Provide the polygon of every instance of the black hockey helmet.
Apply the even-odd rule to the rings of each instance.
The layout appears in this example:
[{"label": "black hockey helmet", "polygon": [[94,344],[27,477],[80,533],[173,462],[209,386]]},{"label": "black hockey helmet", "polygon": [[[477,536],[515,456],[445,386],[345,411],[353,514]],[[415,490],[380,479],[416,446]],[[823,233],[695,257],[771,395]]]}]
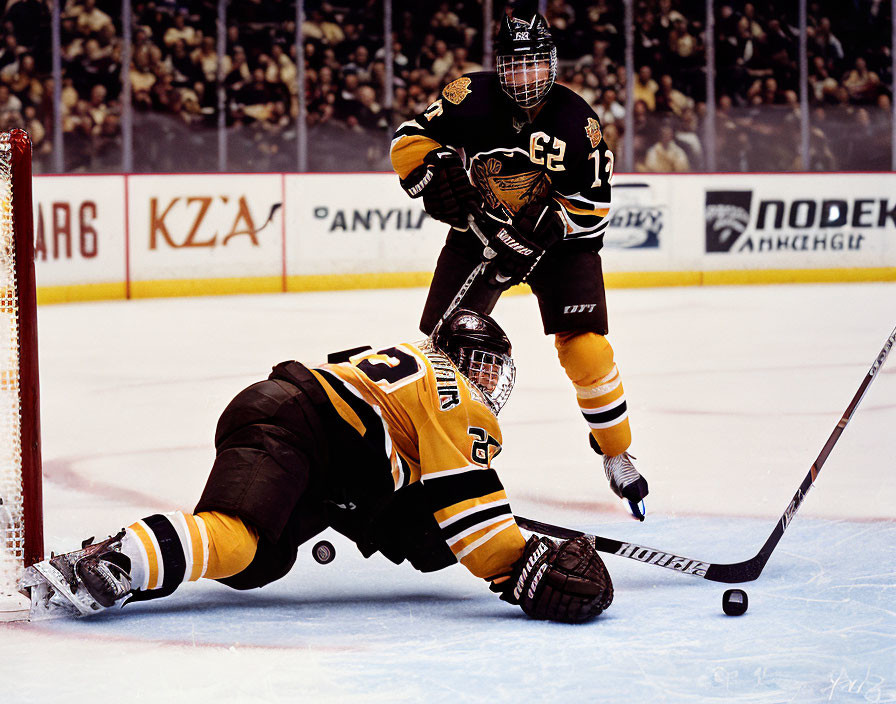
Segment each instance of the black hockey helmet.
[{"label": "black hockey helmet", "polygon": [[512,16],[506,14],[501,22],[495,44],[497,72],[502,90],[522,108],[533,108],[544,100],[554,83],[557,72],[557,51],[546,20],[535,8],[535,3],[520,3]]},{"label": "black hockey helmet", "polygon": [[515,369],[511,355],[512,351],[511,344],[505,332],[490,316],[459,307],[438,323],[431,337],[434,346],[448,356],[462,374],[482,392],[489,406],[497,414],[509,398],[515,379]]}]

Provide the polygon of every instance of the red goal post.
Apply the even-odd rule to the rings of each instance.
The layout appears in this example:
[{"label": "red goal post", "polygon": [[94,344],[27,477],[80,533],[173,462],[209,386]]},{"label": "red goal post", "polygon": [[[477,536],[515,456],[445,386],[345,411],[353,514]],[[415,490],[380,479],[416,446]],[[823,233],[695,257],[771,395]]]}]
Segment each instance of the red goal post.
[{"label": "red goal post", "polygon": [[0,621],[27,618],[28,600],[18,592],[18,582],[25,567],[43,559],[43,532],[36,305],[36,292],[34,272],[31,161],[31,141],[23,130],[13,130],[7,133],[0,133],[0,436],[0,586]]}]

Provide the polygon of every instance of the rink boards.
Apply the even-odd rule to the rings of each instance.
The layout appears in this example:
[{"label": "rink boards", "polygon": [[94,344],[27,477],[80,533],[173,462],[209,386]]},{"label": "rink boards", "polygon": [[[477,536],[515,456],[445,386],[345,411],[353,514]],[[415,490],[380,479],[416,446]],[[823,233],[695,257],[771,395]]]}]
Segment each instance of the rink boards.
[{"label": "rink boards", "polygon": [[[34,182],[37,277],[40,302],[189,295],[414,286],[426,285],[445,236],[446,226],[427,217],[419,200],[409,200],[392,173],[359,174],[244,174],[40,176]],[[809,281],[896,280],[896,173],[861,174],[738,174],[616,175],[603,259],[608,286],[620,287]]]}]

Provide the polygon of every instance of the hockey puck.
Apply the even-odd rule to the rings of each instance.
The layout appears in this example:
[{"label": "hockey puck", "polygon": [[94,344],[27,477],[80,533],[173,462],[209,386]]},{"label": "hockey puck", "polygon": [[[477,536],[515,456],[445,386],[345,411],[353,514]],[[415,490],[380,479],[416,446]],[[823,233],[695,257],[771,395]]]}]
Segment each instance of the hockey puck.
[{"label": "hockey puck", "polygon": [[748,605],[748,598],[746,592],[740,589],[729,589],[724,592],[722,603],[723,610],[726,615],[733,616],[738,616],[743,614],[747,611]]},{"label": "hockey puck", "polygon": [[327,564],[333,561],[335,557],[335,548],[329,541],[321,540],[315,544],[312,550],[312,555],[317,562],[321,564]]}]

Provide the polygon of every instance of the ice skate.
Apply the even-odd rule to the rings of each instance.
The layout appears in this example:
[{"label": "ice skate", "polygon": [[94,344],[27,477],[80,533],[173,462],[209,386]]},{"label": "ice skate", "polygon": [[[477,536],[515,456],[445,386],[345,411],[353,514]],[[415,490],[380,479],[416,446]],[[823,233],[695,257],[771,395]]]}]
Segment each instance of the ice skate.
[{"label": "ice skate", "polygon": [[34,565],[27,570],[23,585],[32,587],[32,600],[39,611],[48,612],[73,609],[80,615],[93,614],[112,606],[131,594],[130,559],[121,552],[121,541],[125,533],[121,532],[96,544],[90,544],[90,538],[80,550],[52,557]]},{"label": "ice skate", "polygon": [[603,457],[604,468],[612,491],[621,498],[627,501],[634,517],[643,522],[647,510],[642,499],[648,494],[648,486],[647,482],[636,469],[631,461],[634,457],[625,451],[617,455]]}]

